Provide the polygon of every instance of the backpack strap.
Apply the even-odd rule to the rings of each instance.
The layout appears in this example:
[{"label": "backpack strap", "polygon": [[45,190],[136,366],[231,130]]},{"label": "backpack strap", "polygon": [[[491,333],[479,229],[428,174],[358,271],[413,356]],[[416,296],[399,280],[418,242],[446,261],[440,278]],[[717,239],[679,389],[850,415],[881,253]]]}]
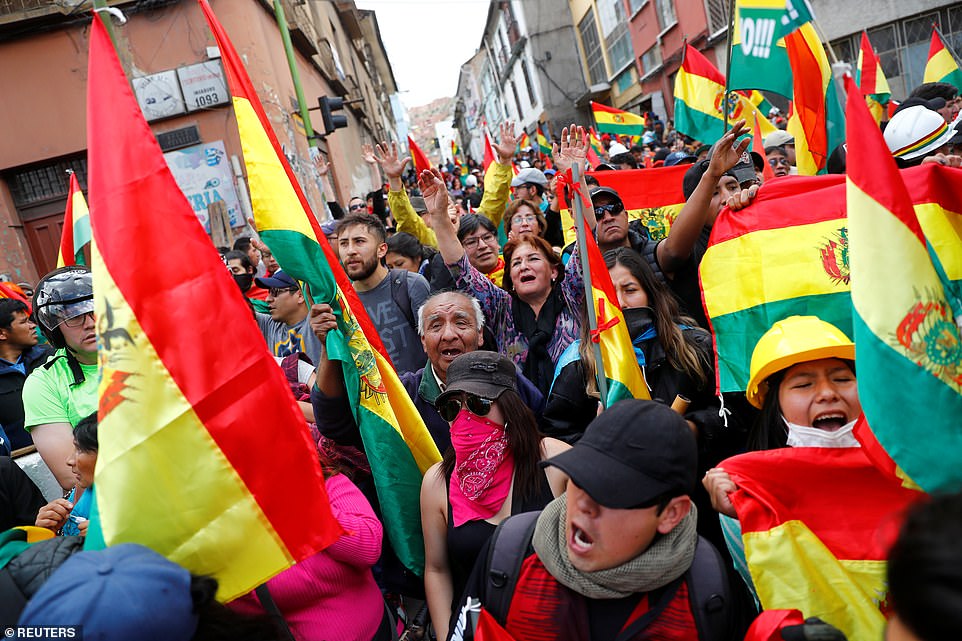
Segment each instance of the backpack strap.
[{"label": "backpack strap", "polygon": [[733,604],[724,563],[718,551],[706,540],[699,536],[694,558],[690,567],[684,576],[688,584],[690,601],[700,641],[720,641],[729,638],[730,619],[729,614]]},{"label": "backpack strap", "polygon": [[273,598],[265,582],[254,589],[255,594],[262,606],[269,615],[277,627],[282,639],[286,641],[295,641],[295,638],[287,622]]},{"label": "backpack strap", "polygon": [[403,314],[412,329],[417,333],[417,325],[410,295],[407,284],[407,279],[405,270],[390,269],[388,273],[388,278],[390,279],[391,297],[395,304]]},{"label": "backpack strap", "polygon": [[81,384],[85,381],[85,377],[81,367],[75,356],[67,349],[64,354],[60,354],[55,356],[42,365],[44,369],[49,370],[54,365],[56,361],[63,357],[66,360],[74,380],[71,386],[76,386]]},{"label": "backpack strap", "polygon": [[481,601],[485,608],[501,625],[505,624],[514,590],[518,580],[522,564],[526,557],[540,512],[526,512],[508,518],[500,524],[492,535],[486,564],[487,572],[484,578],[484,587]]}]

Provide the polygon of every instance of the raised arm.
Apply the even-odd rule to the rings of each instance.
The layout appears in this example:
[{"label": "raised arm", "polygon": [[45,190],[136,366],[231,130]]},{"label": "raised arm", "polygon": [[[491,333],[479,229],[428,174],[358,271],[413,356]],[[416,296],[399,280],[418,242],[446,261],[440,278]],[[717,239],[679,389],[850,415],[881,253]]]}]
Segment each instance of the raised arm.
[{"label": "raised arm", "polygon": [[702,230],[709,220],[711,201],[721,177],[738,162],[750,143],[748,137],[734,145],[735,140],[745,132],[745,119],[737,121],[732,129],[716,142],[712,149],[708,170],[702,176],[695,190],[687,201],[672,225],[667,238],[656,246],[656,257],[663,272],[667,274],[674,272],[688,259]]},{"label": "raised arm", "polygon": [[438,248],[446,264],[458,263],[464,255],[463,247],[457,237],[457,231],[448,211],[449,197],[440,173],[435,167],[421,172],[418,178],[419,188],[425,201],[428,211],[427,215],[431,221],[431,225],[434,231]]},{"label": "raised arm", "polygon": [[[588,200],[588,188],[584,171],[588,145],[588,134],[583,127],[573,124],[562,129],[560,145],[554,142],[552,154],[556,168],[559,174],[564,174],[573,166],[578,166],[581,171],[579,184],[579,188],[584,197],[584,201]],[[589,202],[583,202],[586,227],[589,232],[593,233],[596,226],[596,219],[594,211]],[[571,199],[578,198],[577,193],[570,194]]]},{"label": "raised arm", "polygon": [[410,161],[410,156],[399,157],[397,143],[392,143],[383,142],[375,146],[373,157],[380,166],[388,180],[389,185],[388,204],[395,221],[397,231],[409,233],[417,238],[423,245],[437,246],[435,234],[424,222],[412,207],[409,197],[403,185],[401,177],[406,166]]},{"label": "raised arm", "polygon": [[510,197],[510,184],[513,177],[512,162],[517,145],[517,138],[515,132],[515,122],[507,121],[501,124],[499,140],[493,147],[497,157],[495,162],[491,163],[485,172],[484,179],[484,191],[477,212],[486,217],[497,227],[501,222]]}]

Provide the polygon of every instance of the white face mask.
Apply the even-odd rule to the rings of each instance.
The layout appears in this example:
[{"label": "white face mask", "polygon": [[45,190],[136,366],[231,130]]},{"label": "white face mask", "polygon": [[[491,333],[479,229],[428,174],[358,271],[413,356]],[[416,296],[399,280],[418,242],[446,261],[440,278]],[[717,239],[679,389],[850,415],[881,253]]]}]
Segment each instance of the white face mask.
[{"label": "white face mask", "polygon": [[851,421],[835,431],[828,431],[813,427],[796,425],[790,422],[782,416],[783,421],[788,429],[787,446],[792,447],[824,447],[829,448],[860,447],[859,443],[854,436],[853,431],[856,420]]}]

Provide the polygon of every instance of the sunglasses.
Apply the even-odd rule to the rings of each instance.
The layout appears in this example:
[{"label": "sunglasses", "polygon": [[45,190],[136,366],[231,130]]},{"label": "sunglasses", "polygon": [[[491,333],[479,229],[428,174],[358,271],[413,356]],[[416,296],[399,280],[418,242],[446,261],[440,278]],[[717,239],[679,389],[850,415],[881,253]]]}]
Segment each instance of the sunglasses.
[{"label": "sunglasses", "polygon": [[299,291],[299,287],[290,287],[286,288],[268,288],[268,292],[270,296],[276,298],[282,293],[286,292],[293,293]]},{"label": "sunglasses", "polygon": [[482,417],[487,415],[490,411],[494,401],[477,395],[465,392],[460,396],[453,396],[446,399],[438,405],[437,410],[442,419],[448,422],[453,421],[464,407],[471,413]]},{"label": "sunglasses", "polygon": [[601,205],[594,207],[594,211],[597,218],[602,219],[609,214],[614,217],[621,213],[624,209],[623,205],[619,203],[611,203],[609,204]]},{"label": "sunglasses", "polygon": [[366,204],[357,204],[353,205],[349,205],[349,211],[357,211],[359,210],[366,209]]},{"label": "sunglasses", "polygon": [[768,159],[769,164],[773,167],[780,165],[791,166],[788,160],[784,158],[778,157],[774,157]]}]

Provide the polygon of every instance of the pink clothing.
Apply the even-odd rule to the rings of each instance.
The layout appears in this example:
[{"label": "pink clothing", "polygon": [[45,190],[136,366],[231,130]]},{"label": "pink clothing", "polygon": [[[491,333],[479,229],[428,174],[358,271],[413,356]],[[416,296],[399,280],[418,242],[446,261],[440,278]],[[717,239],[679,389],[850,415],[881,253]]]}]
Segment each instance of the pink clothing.
[{"label": "pink clothing", "polygon": [[456,528],[469,521],[489,519],[501,509],[510,491],[513,474],[513,457],[508,448],[508,442],[504,427],[496,424],[484,417],[477,416],[463,408],[451,424],[451,440],[456,459],[449,490],[453,524]]},{"label": "pink clothing", "polygon": [[[383,598],[371,574],[371,568],[381,553],[382,526],[365,497],[344,475],[335,475],[325,482],[333,514],[347,533],[331,546],[269,580],[267,584],[273,598],[298,641],[370,641],[378,628],[385,610]],[[244,614],[263,614],[264,610],[252,592],[233,601],[230,606]]]}]

